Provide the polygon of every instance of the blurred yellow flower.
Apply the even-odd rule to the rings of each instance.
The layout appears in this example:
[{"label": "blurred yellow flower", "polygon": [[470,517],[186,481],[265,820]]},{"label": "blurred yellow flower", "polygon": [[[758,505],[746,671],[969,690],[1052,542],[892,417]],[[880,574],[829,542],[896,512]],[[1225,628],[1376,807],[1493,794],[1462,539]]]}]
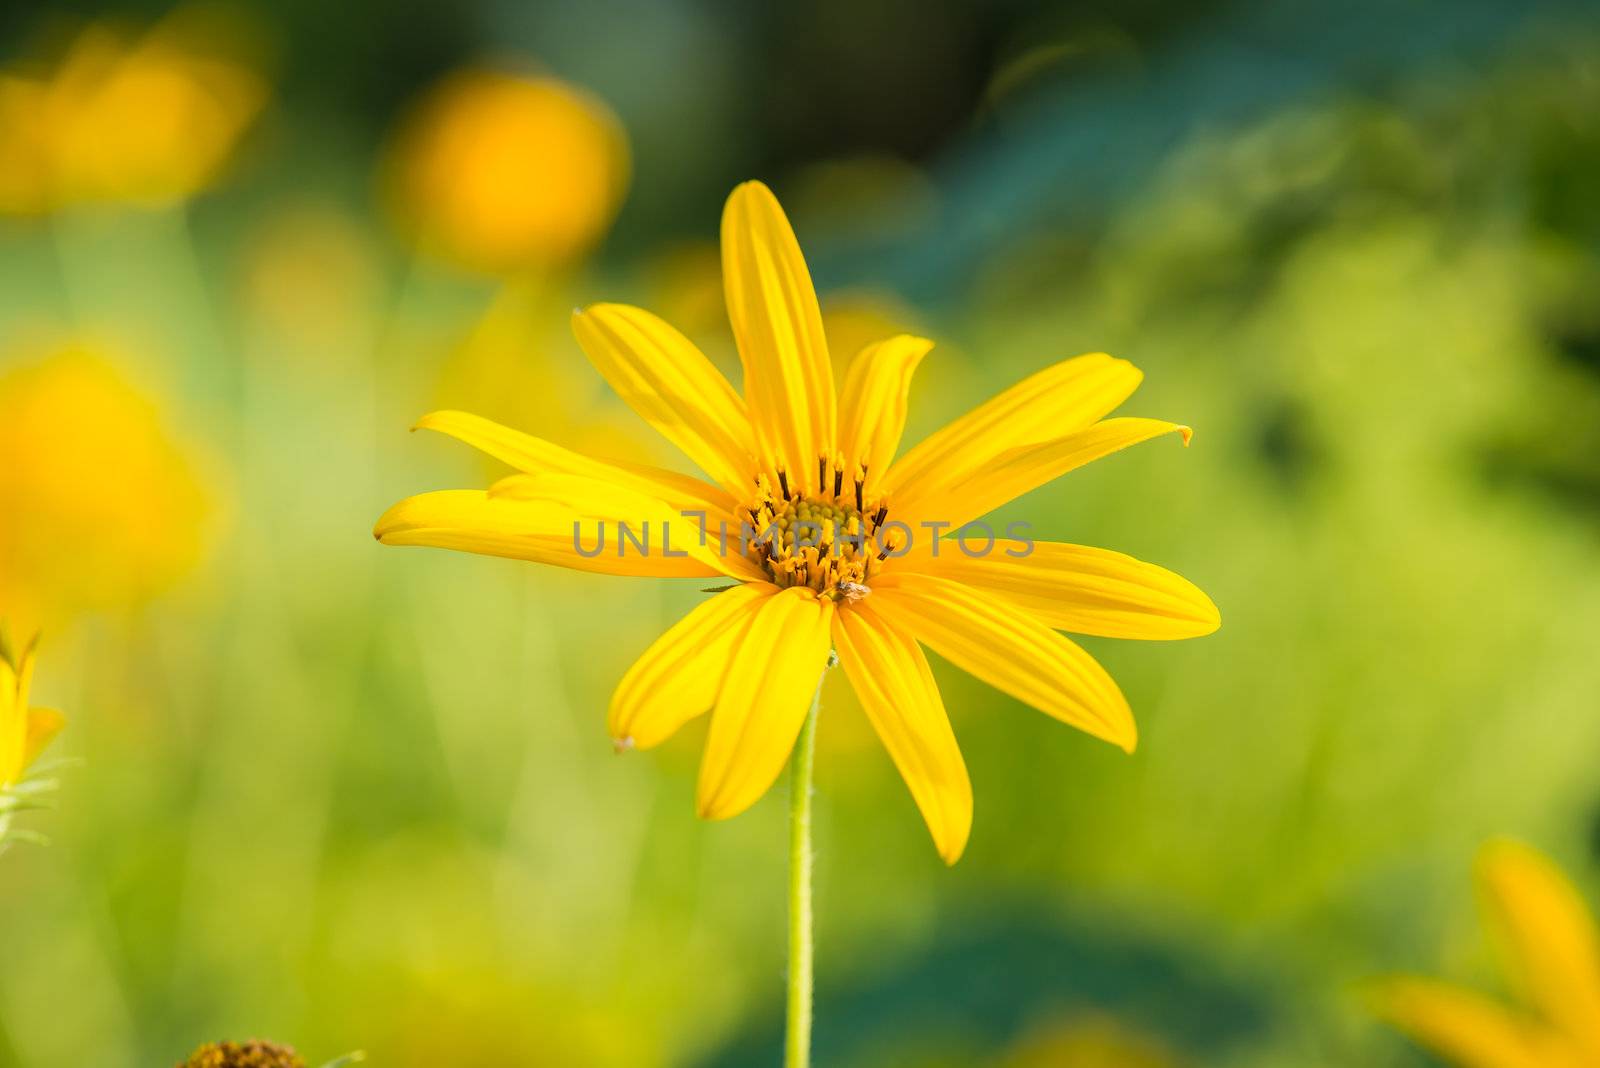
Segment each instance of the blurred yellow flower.
[{"label": "blurred yellow flower", "polygon": [[90,25],[73,42],[58,66],[43,79],[11,74],[0,78],[0,164],[0,211],[29,214],[78,203],[115,202],[155,208],[186,199],[214,182],[268,96],[262,75],[224,52],[218,25],[205,11],[178,11],[136,39],[106,25]]},{"label": "blurred yellow flower", "polygon": [[1381,1015],[1448,1060],[1469,1068],[1589,1068],[1600,1063],[1600,934],[1578,891],[1549,859],[1522,843],[1500,839],[1483,847],[1476,869],[1484,916],[1521,1004],[1511,1008],[1474,992],[1437,981],[1410,977],[1387,980],[1375,990],[1374,1002]]},{"label": "blurred yellow flower", "polygon": [[134,389],[104,357],[86,346],[72,344],[42,360],[0,376],[0,605],[17,624],[28,628],[57,625],[81,611],[130,608],[167,586],[197,562],[207,504],[190,462],[171,439],[152,401]]},{"label": "blurred yellow flower", "polygon": [[625,133],[615,116],[599,99],[550,77],[524,77],[480,68],[457,72],[432,89],[403,124],[388,158],[385,175],[390,203],[398,224],[428,253],[471,269],[495,274],[559,264],[583,255],[599,241],[615,216],[628,182],[629,154]]},{"label": "blurred yellow flower", "polygon": [[[385,544],[438,546],[613,574],[734,579],[658,640],[623,678],[612,701],[608,728],[619,747],[653,747],[709,708],[713,714],[699,778],[698,811],[706,818],[733,817],[764,795],[789,758],[832,648],[925,817],[941,856],[952,864],[964,850],[972,817],[971,783],[921,644],[1021,701],[1131,751],[1137,733],[1128,703],[1102,666],[1057,630],[1130,638],[1180,638],[1209,633],[1220,620],[1205,594],[1172,572],[1107,550],[1007,537],[970,556],[927,531],[931,523],[954,531],[1076,467],[1130,445],[1188,428],[1154,419],[1103,419],[1132,392],[1142,377],[1130,364],[1098,353],[1064,361],[1003,392],[896,459],[911,376],[932,343],[903,334],[868,346],[857,355],[837,396],[817,298],[790,223],[768,188],[753,181],[737,187],[726,205],[722,231],[724,292],[745,375],[742,397],[694,344],[667,323],[638,308],[604,303],[573,314],[574,330],[591,361],[622,398],[706,472],[709,482],[637,464],[596,460],[462,412],[436,412],[419,424],[451,435],[521,469],[489,489],[433,492],[401,501],[379,520],[374,534]],[[654,551],[626,551],[619,529],[616,546],[590,551],[578,532],[618,525],[658,532]]]},{"label": "blurred yellow flower", "polygon": [[61,713],[52,709],[29,707],[29,699],[37,642],[37,637],[18,652],[12,650],[4,635],[0,633],[0,791],[16,785],[44,748],[64,726],[65,720]]},{"label": "blurred yellow flower", "polygon": [[247,316],[252,330],[270,339],[272,352],[348,361],[354,353],[362,352],[363,332],[374,330],[381,286],[379,256],[366,230],[353,218],[333,204],[303,199],[274,210],[253,229],[243,249],[236,293],[240,309]]},{"label": "blurred yellow flower", "polygon": [[51,168],[45,106],[47,87],[44,81],[18,73],[0,72],[0,214],[29,216],[43,214],[52,205]]}]

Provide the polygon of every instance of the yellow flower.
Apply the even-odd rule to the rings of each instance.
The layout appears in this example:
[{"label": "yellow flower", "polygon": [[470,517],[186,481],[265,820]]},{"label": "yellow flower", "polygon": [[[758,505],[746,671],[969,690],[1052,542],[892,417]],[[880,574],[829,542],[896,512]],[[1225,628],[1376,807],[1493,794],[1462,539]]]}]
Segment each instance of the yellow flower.
[{"label": "yellow flower", "polygon": [[1550,860],[1526,845],[1501,839],[1483,847],[1476,870],[1484,916],[1521,1004],[1512,1008],[1479,994],[1438,981],[1410,977],[1385,981],[1375,991],[1374,1004],[1381,1015],[1449,1060],[1469,1068],[1589,1068],[1600,1063],[1600,934],[1579,893]]},{"label": "yellow flower", "polygon": [[107,360],[88,346],[70,345],[35,363],[0,375],[0,606],[16,624],[29,629],[59,625],[82,611],[133,608],[186,572],[199,559],[207,504],[188,457],[173,442],[152,401],[131,386]]},{"label": "yellow flower", "polygon": [[0,211],[29,215],[76,203],[115,202],[154,207],[184,200],[212,184],[232,155],[238,141],[264,105],[268,91],[259,73],[227,55],[220,38],[229,34],[202,11],[182,11],[168,17],[141,37],[130,38],[104,25],[91,25],[75,38],[60,63],[45,77],[0,75],[0,193]]},{"label": "yellow flower", "polygon": [[0,214],[30,216],[43,214],[51,207],[52,198],[45,103],[48,90],[43,80],[16,73],[0,73]]},{"label": "yellow flower", "polygon": [[[521,470],[488,490],[434,492],[404,500],[379,519],[375,533],[384,544],[438,546],[614,574],[731,579],[737,584],[704,602],[658,640],[622,679],[609,710],[609,730],[619,746],[649,748],[709,708],[712,715],[697,788],[700,815],[720,819],[742,812],[766,791],[786,762],[832,648],[926,819],[942,858],[953,864],[965,847],[973,809],[968,775],[921,645],[1020,700],[1131,752],[1137,735],[1129,705],[1104,668],[1058,630],[1131,638],[1179,638],[1208,633],[1220,625],[1216,608],[1202,592],[1170,571],[1106,550],[1049,542],[1026,543],[1017,531],[969,557],[926,525],[957,529],[1059,475],[1126,446],[1188,428],[1151,419],[1103,419],[1133,391],[1142,376],[1127,362],[1098,354],[1067,360],[1025,379],[894,459],[905,420],[909,380],[931,343],[904,334],[869,346],[855,357],[837,397],[817,300],[790,224],[767,187],[753,181],[735,189],[724,212],[722,242],[726,300],[744,371],[742,396],[682,334],[643,309],[603,303],[574,314],[574,330],[591,361],[626,402],[700,466],[709,482],[635,464],[596,460],[461,412],[434,412],[418,424],[460,438]],[[642,553],[615,526],[620,523],[655,539]],[[618,536],[589,555],[607,526]],[[742,525],[769,538],[741,539]]]},{"label": "yellow flower", "polygon": [[17,656],[0,634],[0,790],[16,785],[43,749],[64,725],[64,717],[56,710],[29,707],[29,694],[33,672],[37,640],[31,641]]},{"label": "yellow flower", "polygon": [[587,252],[609,227],[628,183],[629,157],[625,133],[610,109],[582,91],[549,77],[527,78],[486,70],[466,70],[451,76],[429,94],[402,129],[387,165],[391,204],[401,226],[414,235],[422,250],[468,268],[492,273],[559,264]]},{"label": "yellow flower", "polygon": [[152,207],[185,199],[213,184],[244,132],[266,103],[266,85],[256,72],[212,53],[203,42],[189,39],[182,22],[168,22],[127,47],[87,35],[61,77],[60,138],[69,198],[117,200]]}]

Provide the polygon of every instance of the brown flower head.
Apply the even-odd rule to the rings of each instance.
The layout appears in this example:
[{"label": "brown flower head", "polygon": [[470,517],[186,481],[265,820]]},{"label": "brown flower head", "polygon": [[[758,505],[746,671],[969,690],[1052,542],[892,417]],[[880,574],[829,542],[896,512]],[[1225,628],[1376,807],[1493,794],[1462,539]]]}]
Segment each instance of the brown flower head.
[{"label": "brown flower head", "polygon": [[292,1048],[258,1040],[252,1040],[241,1043],[225,1042],[204,1045],[177,1068],[306,1068],[306,1062]]}]

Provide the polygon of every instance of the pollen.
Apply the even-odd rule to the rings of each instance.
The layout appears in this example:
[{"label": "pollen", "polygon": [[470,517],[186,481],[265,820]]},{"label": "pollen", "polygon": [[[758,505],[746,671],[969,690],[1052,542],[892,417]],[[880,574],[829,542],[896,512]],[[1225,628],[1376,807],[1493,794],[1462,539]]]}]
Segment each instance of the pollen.
[{"label": "pollen", "polygon": [[774,479],[764,475],[757,478],[755,498],[746,510],[752,525],[745,540],[744,551],[779,587],[804,586],[836,601],[858,601],[870,593],[870,579],[883,559],[896,547],[883,531],[888,513],[887,505],[864,498],[865,468],[846,473],[843,460],[823,458],[804,481],[779,468]]}]

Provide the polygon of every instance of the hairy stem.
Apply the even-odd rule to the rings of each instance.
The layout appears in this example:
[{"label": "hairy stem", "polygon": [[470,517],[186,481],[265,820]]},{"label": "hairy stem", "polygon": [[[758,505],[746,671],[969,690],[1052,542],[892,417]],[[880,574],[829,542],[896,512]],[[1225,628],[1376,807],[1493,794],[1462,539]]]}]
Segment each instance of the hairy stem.
[{"label": "hairy stem", "polygon": [[809,1068],[813,1009],[813,922],[812,877],[813,857],[811,839],[813,782],[816,727],[826,667],[819,679],[812,704],[795,745],[791,760],[790,821],[790,864],[788,894],[788,959],[785,1068]]}]

